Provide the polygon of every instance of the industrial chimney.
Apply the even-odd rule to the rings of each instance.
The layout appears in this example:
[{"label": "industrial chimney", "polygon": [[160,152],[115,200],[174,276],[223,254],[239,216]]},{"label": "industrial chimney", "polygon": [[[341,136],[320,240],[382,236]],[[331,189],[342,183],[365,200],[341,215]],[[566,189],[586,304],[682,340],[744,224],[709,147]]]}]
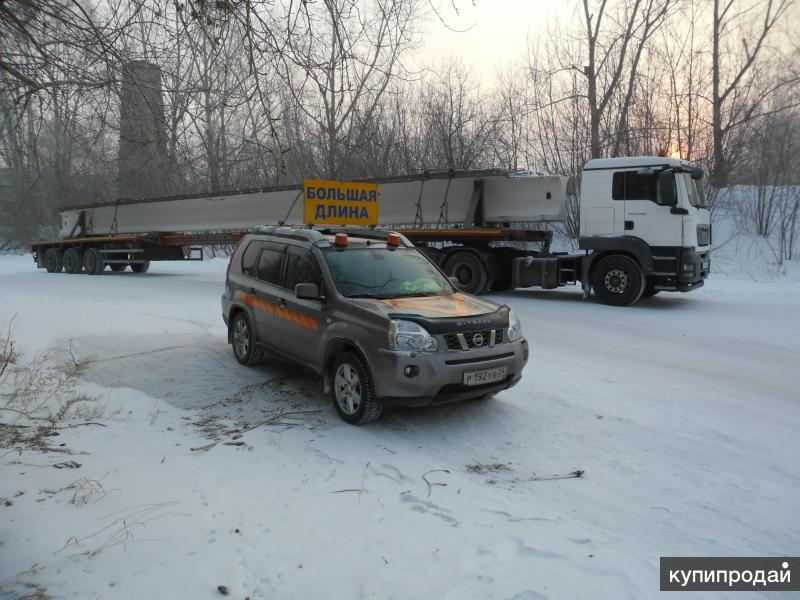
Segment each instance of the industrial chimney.
[{"label": "industrial chimney", "polygon": [[166,137],[161,82],[161,70],[159,66],[145,61],[134,61],[127,64],[123,72],[120,113],[120,132],[118,174],[118,197],[123,199],[162,196],[168,194],[168,168],[166,150]]}]

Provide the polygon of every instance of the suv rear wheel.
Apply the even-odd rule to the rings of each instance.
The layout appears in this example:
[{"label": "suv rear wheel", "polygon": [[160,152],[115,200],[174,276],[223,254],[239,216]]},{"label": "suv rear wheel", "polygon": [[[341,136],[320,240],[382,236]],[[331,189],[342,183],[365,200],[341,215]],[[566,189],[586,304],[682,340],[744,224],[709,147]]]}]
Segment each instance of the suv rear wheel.
[{"label": "suv rear wheel", "polygon": [[355,353],[345,352],[338,356],[333,364],[331,373],[334,401],[334,405],[340,417],[345,421],[352,424],[365,424],[376,420],[381,415],[382,405],[376,401],[372,377],[366,365]]},{"label": "suv rear wheel", "polygon": [[256,346],[254,333],[249,321],[243,312],[239,312],[234,319],[232,326],[232,343],[234,355],[237,361],[241,364],[248,366],[252,366],[260,363],[263,358],[263,352]]}]

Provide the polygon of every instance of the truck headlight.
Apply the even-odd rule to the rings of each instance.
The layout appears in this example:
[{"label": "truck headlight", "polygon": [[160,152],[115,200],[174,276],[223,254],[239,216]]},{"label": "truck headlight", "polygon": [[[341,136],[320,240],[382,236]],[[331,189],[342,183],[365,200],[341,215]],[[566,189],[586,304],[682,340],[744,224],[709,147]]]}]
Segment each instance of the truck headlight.
[{"label": "truck headlight", "polygon": [[509,324],[507,332],[507,338],[509,342],[513,342],[521,339],[523,335],[521,323],[518,318],[516,314],[513,310],[509,310]]},{"label": "truck headlight", "polygon": [[392,320],[390,325],[389,340],[390,349],[395,350],[400,350],[424,352],[435,352],[438,348],[438,340],[432,336],[421,326],[415,322],[403,320]]}]

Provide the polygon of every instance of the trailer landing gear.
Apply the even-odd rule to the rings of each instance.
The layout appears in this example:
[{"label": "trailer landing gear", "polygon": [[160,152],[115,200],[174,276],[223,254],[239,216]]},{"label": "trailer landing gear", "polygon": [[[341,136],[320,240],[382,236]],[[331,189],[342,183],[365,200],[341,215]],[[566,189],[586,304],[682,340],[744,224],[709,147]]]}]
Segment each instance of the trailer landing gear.
[{"label": "trailer landing gear", "polygon": [[130,265],[133,272],[136,273],[146,273],[149,269],[150,263],[149,259],[139,263],[133,263]]}]

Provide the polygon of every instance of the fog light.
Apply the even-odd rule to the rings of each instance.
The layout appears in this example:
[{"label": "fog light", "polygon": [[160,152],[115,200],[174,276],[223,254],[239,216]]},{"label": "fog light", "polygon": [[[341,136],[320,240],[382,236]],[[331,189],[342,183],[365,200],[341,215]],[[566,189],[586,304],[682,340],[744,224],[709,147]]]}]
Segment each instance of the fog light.
[{"label": "fog light", "polygon": [[406,377],[413,378],[419,375],[419,367],[414,365],[409,365],[411,366],[406,366],[404,369],[404,373]]}]

